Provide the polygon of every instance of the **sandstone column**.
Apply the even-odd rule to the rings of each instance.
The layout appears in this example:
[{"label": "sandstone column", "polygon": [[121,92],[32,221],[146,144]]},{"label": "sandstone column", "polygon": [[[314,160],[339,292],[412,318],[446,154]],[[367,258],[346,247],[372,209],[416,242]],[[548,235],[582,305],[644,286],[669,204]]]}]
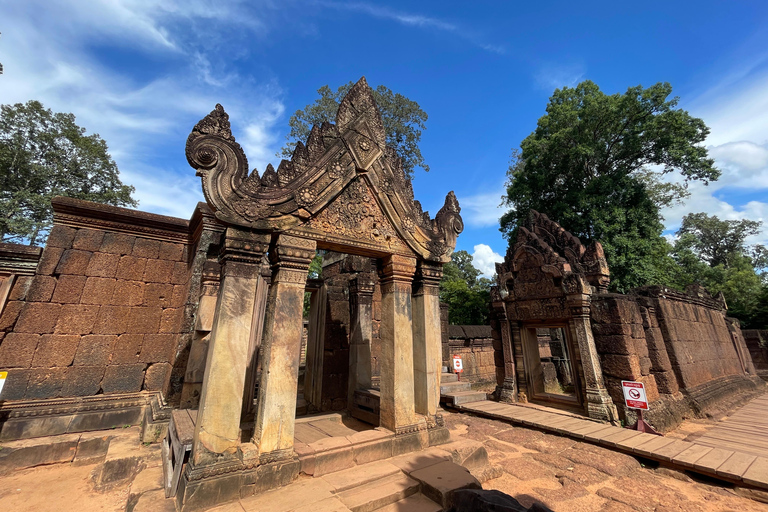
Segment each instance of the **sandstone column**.
[{"label": "sandstone column", "polygon": [[414,381],[411,294],[411,284],[415,270],[415,259],[397,255],[390,255],[381,260],[381,286],[382,294],[380,335],[381,339],[380,422],[381,426],[397,433],[406,432],[417,423],[414,402]]},{"label": "sandstone column", "polygon": [[211,331],[204,377],[195,431],[192,457],[194,465],[212,463],[221,459],[221,455],[234,456],[240,441],[240,427],[250,336],[257,285],[260,278],[261,262],[269,243],[269,236],[229,227],[226,231],[220,258],[222,277],[216,307],[216,314]]},{"label": "sandstone column", "polygon": [[436,415],[440,397],[440,383],[442,360],[442,349],[439,292],[439,284],[442,277],[442,264],[420,261],[417,265],[415,284],[413,298],[413,343],[415,402],[415,412],[424,415],[430,420]]},{"label": "sandstone column", "polygon": [[515,354],[513,350],[512,335],[504,303],[500,301],[494,301],[492,304],[493,313],[498,326],[503,363],[503,380],[500,386],[497,386],[499,400],[505,402],[517,402],[516,377],[516,371]]},{"label": "sandstone column", "polygon": [[615,405],[605,387],[602,371],[592,332],[590,318],[589,295],[579,294],[581,295],[568,295],[567,300],[572,315],[571,326],[580,354],[586,391],[586,404],[588,416],[592,418],[613,422],[617,422],[619,418]]},{"label": "sandstone column", "polygon": [[350,338],[348,396],[347,402],[348,407],[352,407],[355,390],[370,389],[372,385],[372,367],[371,350],[372,328],[372,307],[374,287],[375,283],[372,277],[367,274],[360,274],[349,282],[350,304],[350,325],[351,329]]},{"label": "sandstone column", "polygon": [[302,318],[306,280],[310,263],[315,253],[316,242],[292,236],[279,235],[269,254],[272,271],[272,281],[268,295],[260,358],[262,367],[254,429],[253,443],[257,445],[261,463],[293,457],[294,427],[303,322]]},{"label": "sandstone column", "polygon": [[267,297],[271,279],[267,266],[263,265],[261,275],[257,285],[249,343],[248,354],[248,363],[246,375],[246,388],[244,396],[243,411],[243,418],[250,421],[254,413],[254,401],[257,381],[259,374],[259,355],[264,325]]}]

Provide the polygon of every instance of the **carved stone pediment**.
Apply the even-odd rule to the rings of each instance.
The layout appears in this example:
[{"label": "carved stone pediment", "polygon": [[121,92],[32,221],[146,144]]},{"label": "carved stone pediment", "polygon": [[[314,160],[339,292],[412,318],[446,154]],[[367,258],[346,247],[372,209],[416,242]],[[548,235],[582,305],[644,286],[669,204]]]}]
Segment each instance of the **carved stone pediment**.
[{"label": "carved stone pediment", "polygon": [[196,125],[187,141],[186,152],[188,161],[201,177],[206,200],[218,219],[228,224],[269,232],[291,232],[316,239],[321,247],[355,246],[375,252],[415,255],[422,259],[445,263],[450,260],[458,235],[464,229],[459,205],[452,191],[446,197],[445,203],[433,220],[423,211],[419,202],[414,200],[413,189],[394,151],[386,146],[386,137],[380,115],[366,81],[363,77],[349,92],[340,104],[335,124],[326,123],[313,127],[306,144],[298,143],[290,161],[283,160],[276,171],[270,164],[261,177],[255,170],[249,175],[246,155],[231,133],[228,115],[220,105]]}]

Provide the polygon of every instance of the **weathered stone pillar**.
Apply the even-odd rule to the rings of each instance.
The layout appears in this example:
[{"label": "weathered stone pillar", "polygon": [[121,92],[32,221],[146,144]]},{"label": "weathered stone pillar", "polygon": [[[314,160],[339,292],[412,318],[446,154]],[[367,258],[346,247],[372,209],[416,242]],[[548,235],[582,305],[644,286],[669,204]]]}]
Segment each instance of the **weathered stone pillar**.
[{"label": "weathered stone pillar", "polygon": [[246,375],[246,391],[244,395],[243,410],[243,419],[249,421],[251,420],[255,412],[254,407],[254,401],[257,383],[260,372],[259,363],[259,356],[262,337],[268,292],[271,281],[271,277],[267,266],[263,264],[261,275],[257,285],[249,343],[248,354],[248,363]]},{"label": "weathered stone pillar", "polygon": [[511,341],[514,353],[514,360],[516,372],[517,396],[517,401],[527,403],[528,401],[528,387],[525,374],[528,370],[525,365],[525,361],[522,343],[522,330],[519,321],[508,321],[510,329]]},{"label": "weathered stone pillar", "polygon": [[424,415],[430,420],[436,415],[440,397],[440,383],[442,360],[442,349],[439,292],[439,284],[442,277],[442,264],[422,261],[418,261],[417,267],[413,298],[413,343],[415,406],[416,413]]},{"label": "weathered stone pillar", "polygon": [[500,336],[504,375],[503,381],[500,386],[497,386],[497,394],[500,401],[507,402],[516,402],[517,400],[515,355],[513,350],[512,335],[503,302],[496,301],[492,303],[492,310],[498,326]]},{"label": "weathered stone pillar", "polygon": [[605,386],[599,358],[592,333],[590,318],[590,296],[585,294],[569,295],[567,301],[572,317],[570,322],[572,331],[579,349],[583,371],[583,375],[586,391],[586,406],[588,417],[613,422],[619,421],[618,412]]},{"label": "weathered stone pillar", "polygon": [[223,456],[234,456],[240,440],[240,422],[248,361],[248,351],[256,292],[260,275],[262,258],[269,244],[269,236],[229,227],[226,231],[220,258],[222,277],[216,307],[216,314],[211,331],[204,377],[194,437],[192,457],[195,466],[215,462]]},{"label": "weathered stone pillar", "polygon": [[412,329],[411,284],[415,270],[415,259],[397,255],[391,255],[382,259],[380,279],[382,294],[380,338],[381,343],[380,416],[380,426],[398,433],[410,431],[417,422],[415,413],[414,396],[413,337]]},{"label": "weathered stone pillar", "polygon": [[372,328],[372,305],[375,282],[370,274],[360,274],[355,278],[349,281],[350,307],[350,321],[349,372],[347,405],[352,407],[355,390],[371,389],[372,385],[372,367],[371,350]]},{"label": "weathered stone pillar", "polygon": [[272,282],[269,289],[260,357],[262,367],[255,421],[253,442],[257,446],[261,462],[269,462],[293,457],[294,427],[303,322],[302,318],[304,293],[309,265],[315,253],[315,241],[279,234],[269,254],[272,271]]}]

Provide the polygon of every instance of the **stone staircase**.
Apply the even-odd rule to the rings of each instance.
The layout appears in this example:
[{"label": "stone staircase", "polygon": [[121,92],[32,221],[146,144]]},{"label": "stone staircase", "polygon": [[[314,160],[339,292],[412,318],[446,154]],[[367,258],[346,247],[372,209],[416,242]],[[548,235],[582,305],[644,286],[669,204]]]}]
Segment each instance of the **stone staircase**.
[{"label": "stone staircase", "polygon": [[441,394],[440,402],[451,406],[455,406],[487,399],[486,392],[472,391],[470,382],[462,382],[458,380],[458,375],[454,373],[442,373],[441,375],[440,396]]}]

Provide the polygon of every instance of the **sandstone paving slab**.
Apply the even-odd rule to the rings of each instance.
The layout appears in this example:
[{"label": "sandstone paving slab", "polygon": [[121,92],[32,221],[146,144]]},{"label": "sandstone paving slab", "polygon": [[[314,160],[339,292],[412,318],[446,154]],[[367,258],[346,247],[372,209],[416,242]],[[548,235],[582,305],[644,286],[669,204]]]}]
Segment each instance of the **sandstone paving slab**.
[{"label": "sandstone paving slab", "polygon": [[324,420],[326,421],[318,421],[310,422],[309,425],[316,428],[329,436],[334,437],[340,436],[345,437],[356,433],[356,431],[339,422]]},{"label": "sandstone paving slab", "polygon": [[161,489],[159,490],[149,491],[142,494],[133,508],[133,512],[175,512],[175,499],[165,498],[165,491]]},{"label": "sandstone paving slab", "polygon": [[298,480],[288,486],[252,496],[240,500],[241,507],[247,512],[260,512],[264,511],[277,512],[286,512],[307,504],[314,504],[334,496],[332,486],[322,478],[305,477]]},{"label": "sandstone paving slab", "polygon": [[686,450],[672,457],[672,462],[686,467],[693,467],[696,461],[697,461],[712,450],[711,447],[695,444],[691,444]]},{"label": "sandstone paving slab", "polygon": [[768,458],[762,457],[757,457],[756,459],[742,475],[742,480],[746,483],[752,485],[764,487],[768,487]]},{"label": "sandstone paving slab", "polygon": [[345,506],[343,502],[337,497],[331,497],[318,502],[301,505],[294,509],[292,509],[292,512],[350,512],[349,508]]},{"label": "sandstone paving slab", "polygon": [[717,468],[716,473],[721,476],[736,479],[740,479],[742,475],[746,472],[750,465],[756,460],[757,456],[735,451],[724,463]]},{"label": "sandstone paving slab", "polygon": [[387,462],[396,466],[406,473],[410,473],[419,469],[448,460],[453,460],[450,453],[437,447],[433,447],[423,451],[405,454],[387,460]]},{"label": "sandstone paving slab", "polygon": [[416,494],[381,508],[376,512],[439,512],[443,510],[443,507],[425,496],[421,494]]},{"label": "sandstone paving slab", "polygon": [[721,465],[735,452],[718,448],[713,448],[712,450],[697,460],[694,464],[695,469],[703,472],[714,474],[717,468]]},{"label": "sandstone paving slab", "polygon": [[481,483],[465,468],[452,462],[446,461],[412,472],[410,477],[422,483],[422,493],[432,500],[442,505],[447,508],[450,503],[450,496],[453,491],[460,489],[481,489]]},{"label": "sandstone paving slab", "polygon": [[330,485],[335,493],[338,493],[357,486],[391,475],[401,473],[400,468],[386,461],[377,461],[329,474],[320,477]]},{"label": "sandstone paving slab", "polygon": [[294,440],[307,444],[313,443],[321,439],[328,437],[328,435],[306,423],[296,423],[294,430]]}]

